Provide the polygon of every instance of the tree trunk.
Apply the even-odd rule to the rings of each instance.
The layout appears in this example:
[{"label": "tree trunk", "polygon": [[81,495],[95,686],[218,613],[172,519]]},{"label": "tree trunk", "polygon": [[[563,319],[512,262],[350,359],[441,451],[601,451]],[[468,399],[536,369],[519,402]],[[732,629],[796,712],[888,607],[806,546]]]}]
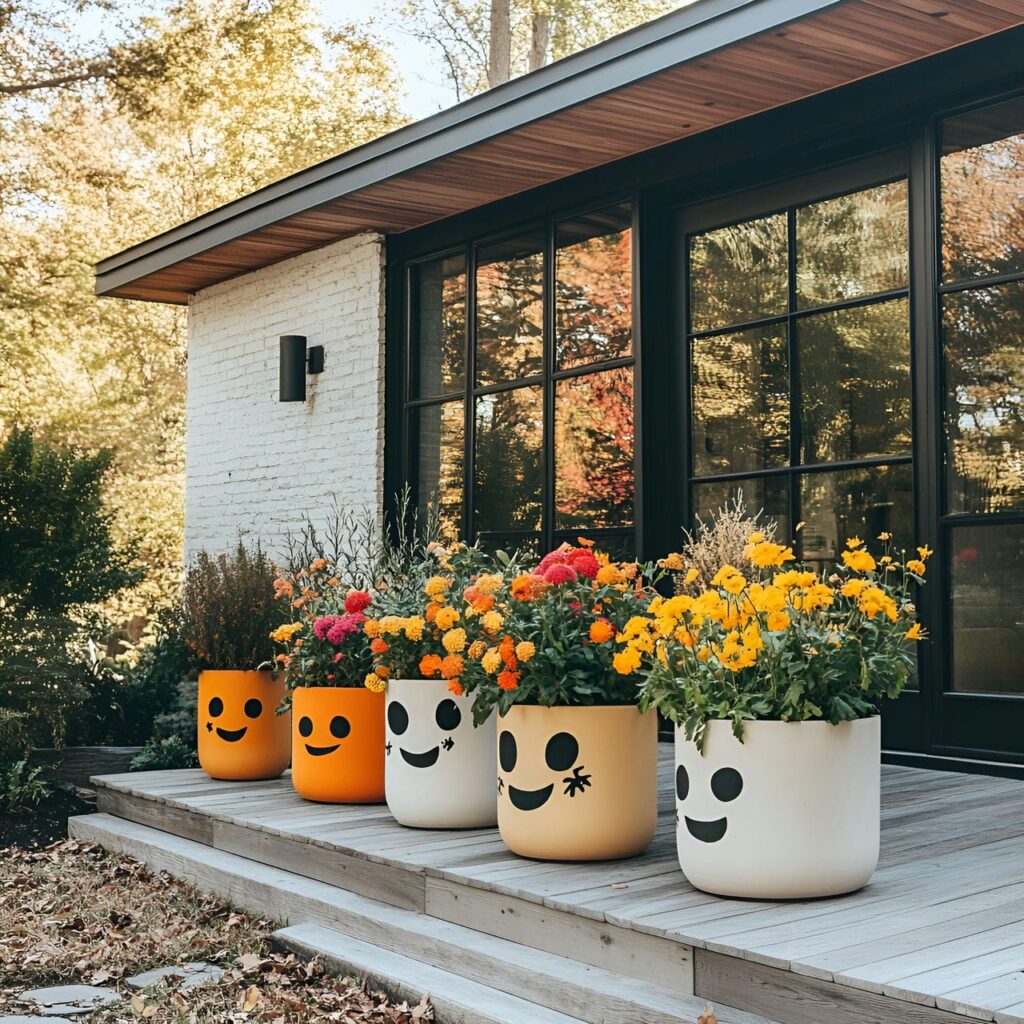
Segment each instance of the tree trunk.
[{"label": "tree trunk", "polygon": [[548,52],[550,40],[550,15],[546,13],[534,12],[532,21],[531,44],[528,67],[530,71],[534,71],[546,65],[548,61]]},{"label": "tree trunk", "polygon": [[490,11],[490,26],[488,83],[492,88],[508,81],[510,77],[511,47],[510,0],[491,0]]}]

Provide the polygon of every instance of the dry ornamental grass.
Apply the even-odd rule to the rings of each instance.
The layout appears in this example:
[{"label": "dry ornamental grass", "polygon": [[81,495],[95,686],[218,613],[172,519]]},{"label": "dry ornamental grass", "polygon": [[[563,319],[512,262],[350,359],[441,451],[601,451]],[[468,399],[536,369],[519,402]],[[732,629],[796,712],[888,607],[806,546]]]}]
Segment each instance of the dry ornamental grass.
[{"label": "dry ornamental grass", "polygon": [[[17,999],[26,989],[63,984],[94,984],[116,989],[124,1001],[92,1013],[89,1024],[145,1020],[160,1024],[213,1024],[217,1022],[267,1021],[276,1024],[317,1021],[369,1024],[409,1024],[434,1020],[426,998],[416,1007],[390,1002],[385,996],[326,973],[317,962],[308,963],[270,949],[266,938],[277,925],[238,913],[218,900],[128,858],[108,854],[100,848],[68,840],[40,851],[0,850],[0,1015],[29,1012]],[[132,994],[123,980],[145,970],[201,960],[219,965],[225,972],[219,981],[178,992],[162,987]]]}]

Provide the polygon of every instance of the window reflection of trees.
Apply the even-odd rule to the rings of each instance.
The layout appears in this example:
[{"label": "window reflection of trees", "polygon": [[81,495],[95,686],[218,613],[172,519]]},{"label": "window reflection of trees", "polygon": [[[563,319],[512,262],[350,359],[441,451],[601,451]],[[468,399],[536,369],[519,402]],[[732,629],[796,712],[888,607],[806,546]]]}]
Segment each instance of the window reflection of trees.
[{"label": "window reflection of trees", "polygon": [[412,410],[413,423],[418,449],[417,477],[420,515],[425,515],[428,501],[436,503],[444,538],[449,541],[458,539],[461,529],[464,489],[464,415],[462,402],[453,402],[442,405],[425,406]]}]

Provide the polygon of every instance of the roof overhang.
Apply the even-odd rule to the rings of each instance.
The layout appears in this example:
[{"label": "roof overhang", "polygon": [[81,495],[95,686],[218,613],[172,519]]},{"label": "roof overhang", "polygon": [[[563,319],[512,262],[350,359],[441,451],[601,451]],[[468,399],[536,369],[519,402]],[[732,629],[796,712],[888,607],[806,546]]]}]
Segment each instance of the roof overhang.
[{"label": "roof overhang", "polygon": [[198,290],[361,232],[399,233],[666,144],[878,74],[1024,24],[1023,0],[701,0],[694,4],[279,181],[99,262],[96,269],[97,294],[183,304]]}]

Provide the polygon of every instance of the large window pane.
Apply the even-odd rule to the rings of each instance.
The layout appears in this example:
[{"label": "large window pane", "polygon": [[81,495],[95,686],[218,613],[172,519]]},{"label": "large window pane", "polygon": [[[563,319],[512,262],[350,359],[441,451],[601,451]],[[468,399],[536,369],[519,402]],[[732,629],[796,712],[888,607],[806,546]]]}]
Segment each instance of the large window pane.
[{"label": "large window pane", "polygon": [[690,330],[696,333],[785,313],[788,307],[787,260],[787,222],[784,213],[747,221],[694,236],[690,240]]},{"label": "large window pane", "polygon": [[991,512],[1024,507],[1024,283],[1018,282],[1007,285],[966,291],[945,296],[943,322],[944,337],[948,500],[948,512]]},{"label": "large window pane", "polygon": [[878,535],[883,532],[892,533],[895,548],[912,549],[914,542],[912,472],[910,464],[803,474],[801,478],[801,515],[805,524],[798,536],[805,558],[831,564],[840,556],[850,538],[859,537],[876,554],[879,549]]},{"label": "large window pane", "polygon": [[741,500],[750,514],[762,511],[766,518],[777,525],[777,539],[788,541],[791,536],[791,527],[789,503],[789,482],[787,476],[768,476],[770,477],[725,481],[710,481],[694,485],[692,489],[694,513],[698,519],[705,520],[723,508],[731,507],[737,499]]},{"label": "large window pane", "polygon": [[953,667],[951,688],[958,691],[1024,694],[1024,524],[958,527],[949,531],[948,547],[952,587]]},{"label": "large window pane", "polygon": [[413,450],[417,452],[417,490],[420,519],[428,514],[428,504],[432,504],[438,511],[443,535],[447,540],[456,540],[460,537],[464,496],[464,404],[460,401],[434,406],[418,407],[410,410],[410,427]]},{"label": "large window pane", "polygon": [[777,324],[730,334],[694,339],[692,343],[693,473],[698,476],[747,471],[786,465],[789,459],[789,380],[786,325]]},{"label": "large window pane", "polygon": [[824,313],[801,319],[797,325],[801,393],[802,451],[801,461],[806,464],[910,453],[911,436],[909,349],[909,316],[907,300],[900,300]]},{"label": "large window pane", "polygon": [[464,385],[466,294],[465,258],[462,254],[420,264],[412,268],[412,294],[414,339],[413,352],[416,371],[413,380],[413,392],[415,397],[432,397],[460,391]]},{"label": "large window pane", "polygon": [[476,289],[476,369],[477,385],[482,386],[539,374],[542,368],[543,338],[543,236],[539,230],[516,238],[480,248],[477,256]]},{"label": "large window pane", "polygon": [[556,231],[555,300],[555,334],[556,358],[560,369],[631,355],[632,345],[632,258],[631,207],[627,204],[622,204],[559,224]]},{"label": "large window pane", "polygon": [[942,246],[944,277],[952,280],[989,276],[1024,269],[1024,96],[949,119],[943,123],[941,168]]},{"label": "large window pane", "polygon": [[796,211],[797,299],[799,308],[808,308],[907,287],[908,262],[907,184],[902,181],[868,189],[803,207]]},{"label": "large window pane", "polygon": [[555,385],[555,523],[556,529],[627,526],[633,523],[634,474],[633,368],[627,367],[560,380]]},{"label": "large window pane", "polygon": [[474,479],[476,530],[481,533],[539,529],[541,524],[543,470],[542,464],[543,394],[541,387],[530,387],[481,396],[476,399],[475,420],[475,475]]}]

